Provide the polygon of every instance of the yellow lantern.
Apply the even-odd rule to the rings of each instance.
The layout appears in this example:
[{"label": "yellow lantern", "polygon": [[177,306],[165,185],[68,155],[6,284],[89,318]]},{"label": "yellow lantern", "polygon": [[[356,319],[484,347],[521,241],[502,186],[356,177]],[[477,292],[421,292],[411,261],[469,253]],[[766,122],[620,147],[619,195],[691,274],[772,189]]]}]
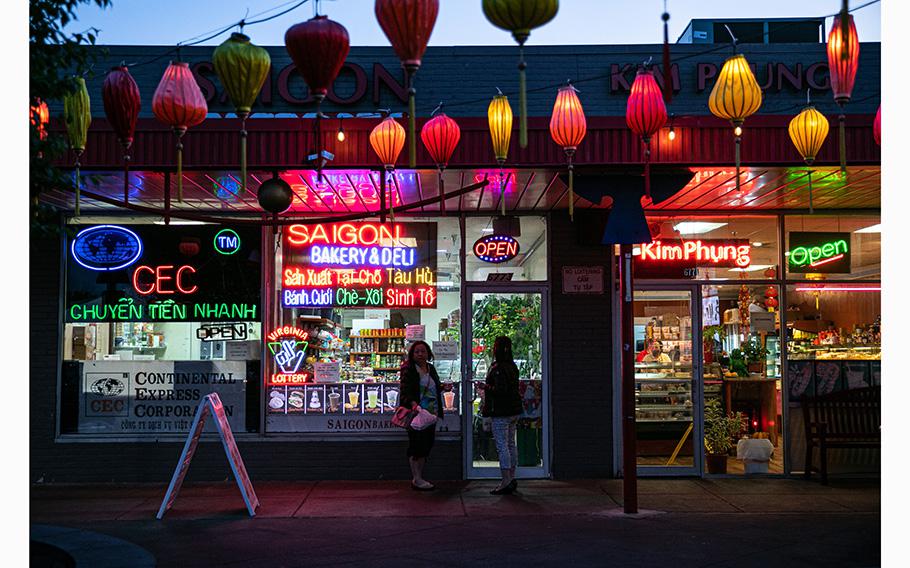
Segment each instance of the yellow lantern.
[{"label": "yellow lantern", "polygon": [[[790,137],[797,150],[803,158],[807,165],[811,166],[815,159],[829,132],[829,123],[826,117],[815,109],[814,106],[808,106],[790,121],[788,130]],[[809,206],[810,214],[813,214],[812,195],[812,184],[811,177],[812,173],[811,168],[808,172]]]},{"label": "yellow lantern", "polygon": [[63,96],[64,109],[64,118],[71,147],[76,154],[75,169],[75,216],[80,215],[80,158],[86,146],[87,132],[91,121],[90,100],[84,79],[80,77],[74,77],[75,89]]},{"label": "yellow lantern", "polygon": [[762,99],[761,90],[743,54],[737,54],[726,60],[709,97],[709,109],[715,116],[729,120],[733,124],[736,147],[736,187],[740,189],[740,152],[742,129],[742,125],[747,117],[757,112],[761,105]]},{"label": "yellow lantern", "polygon": [[505,215],[505,182],[502,169],[507,158],[510,142],[513,116],[511,107],[506,96],[497,88],[499,94],[494,97],[488,108],[488,122],[495,156],[500,168],[500,175],[502,214]]}]

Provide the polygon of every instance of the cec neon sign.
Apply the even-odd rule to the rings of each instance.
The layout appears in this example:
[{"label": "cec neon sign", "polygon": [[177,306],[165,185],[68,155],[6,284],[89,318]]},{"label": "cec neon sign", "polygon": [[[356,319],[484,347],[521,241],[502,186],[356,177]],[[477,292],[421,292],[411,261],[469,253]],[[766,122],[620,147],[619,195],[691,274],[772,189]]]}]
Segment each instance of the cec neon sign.
[{"label": "cec neon sign", "polygon": [[808,266],[813,268],[843,259],[849,251],[849,247],[845,239],[841,239],[831,242],[827,242],[817,246],[800,246],[794,249],[789,252],[789,263],[796,267],[801,267]]},{"label": "cec neon sign", "polygon": [[511,236],[494,234],[482,237],[474,243],[473,250],[476,257],[485,262],[496,264],[506,262],[515,258],[519,252],[520,248],[519,242]]},{"label": "cec neon sign", "polygon": [[184,294],[193,294],[198,290],[198,286],[189,283],[189,275],[196,273],[196,269],[188,265],[181,266],[175,270],[174,265],[163,265],[153,268],[142,264],[134,271],[132,280],[135,291],[142,295],[159,294],[173,294],[177,292]]},{"label": "cec neon sign", "polygon": [[639,245],[641,250],[639,259],[643,261],[657,261],[688,262],[700,265],[728,266],[742,268],[749,266],[751,262],[751,245],[746,241],[717,241],[713,242],[706,240],[685,241],[681,243],[665,244],[659,240],[646,244]]}]

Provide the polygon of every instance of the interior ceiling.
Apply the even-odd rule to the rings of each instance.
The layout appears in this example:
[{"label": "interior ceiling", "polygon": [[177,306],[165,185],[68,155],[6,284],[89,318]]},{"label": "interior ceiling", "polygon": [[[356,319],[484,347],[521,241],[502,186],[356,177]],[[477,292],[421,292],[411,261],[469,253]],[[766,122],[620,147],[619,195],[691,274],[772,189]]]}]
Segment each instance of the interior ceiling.
[{"label": "interior ceiling", "polygon": [[[644,208],[650,215],[665,211],[719,211],[808,210],[810,203],[808,172],[806,168],[766,167],[741,168],[741,189],[736,189],[734,168],[697,167],[691,181],[667,200]],[[320,215],[366,213],[379,209],[380,173],[368,170],[324,170],[321,182],[315,170],[287,170],[280,175],[292,188],[295,197],[287,215]],[[261,183],[273,174],[263,171],[249,171],[246,189],[241,188],[238,170],[225,171],[183,171],[183,200],[178,203],[175,180],[171,185],[171,205],[174,211],[202,214],[262,215],[256,195]],[[879,166],[850,166],[844,176],[836,166],[812,169],[812,205],[818,209],[880,209],[881,174]],[[505,203],[508,212],[544,212],[568,208],[568,189],[563,180],[564,169],[506,169]],[[494,212],[500,209],[501,187],[499,169],[452,169],[442,174],[447,193],[487,179],[488,186],[446,201],[447,211]],[[438,196],[439,173],[435,170],[398,170],[391,175],[396,207]],[[132,204],[163,210],[165,198],[164,176],[161,172],[135,171],[130,173],[129,199]],[[115,200],[123,200],[123,172],[83,170],[83,191]],[[74,209],[75,199],[72,192],[51,191],[43,195],[45,202],[70,210]],[[81,207],[84,212],[122,210],[119,206],[82,195]],[[610,206],[610,198],[594,204],[576,195],[574,203],[576,208],[605,208]],[[438,213],[440,204],[436,203],[412,210],[418,213]]]}]

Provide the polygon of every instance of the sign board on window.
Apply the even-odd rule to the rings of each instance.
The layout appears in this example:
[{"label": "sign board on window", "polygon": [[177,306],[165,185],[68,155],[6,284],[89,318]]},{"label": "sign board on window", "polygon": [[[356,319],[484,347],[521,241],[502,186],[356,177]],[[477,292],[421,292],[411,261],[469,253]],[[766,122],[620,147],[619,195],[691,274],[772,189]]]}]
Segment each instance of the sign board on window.
[{"label": "sign board on window", "polygon": [[436,360],[458,360],[458,343],[455,341],[432,341],[432,347],[433,355]]},{"label": "sign board on window", "polygon": [[498,282],[511,281],[513,276],[513,272],[506,272],[496,273],[492,272],[487,274],[487,277],[486,281],[491,282]]},{"label": "sign board on window", "polygon": [[405,340],[410,341],[425,340],[425,325],[421,324],[416,324],[412,325],[407,325],[405,332]]},{"label": "sign board on window", "polygon": [[563,294],[603,294],[604,290],[604,268],[601,266],[567,266],[562,268],[563,276]]},{"label": "sign board on window", "polygon": [[759,311],[750,312],[750,326],[752,331],[761,332],[773,332],[775,329],[775,312]]},{"label": "sign board on window", "polygon": [[336,383],[340,381],[340,362],[316,362],[314,365],[314,377],[316,382],[329,382]]}]

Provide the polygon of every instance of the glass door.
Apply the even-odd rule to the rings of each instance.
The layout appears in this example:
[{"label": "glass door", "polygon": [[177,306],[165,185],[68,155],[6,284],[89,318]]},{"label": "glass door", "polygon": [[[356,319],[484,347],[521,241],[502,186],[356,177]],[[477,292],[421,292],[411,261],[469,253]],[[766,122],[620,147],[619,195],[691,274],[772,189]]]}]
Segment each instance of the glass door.
[{"label": "glass door", "polygon": [[519,390],[523,407],[517,426],[517,459],[516,476],[522,478],[540,478],[549,476],[549,458],[548,415],[547,340],[545,331],[548,327],[546,289],[537,287],[523,287],[519,290],[512,284],[508,292],[487,287],[467,288],[468,315],[465,327],[468,339],[464,343],[466,367],[465,428],[467,478],[500,477],[499,458],[488,419],[481,416],[484,392],[475,385],[484,382],[493,360],[493,344],[497,336],[507,336],[512,340],[514,360],[519,370]]},{"label": "glass door", "polygon": [[700,342],[693,340],[693,330],[700,330],[699,315],[694,309],[695,289],[689,287],[669,289],[639,289],[634,292],[634,342],[636,357],[635,364],[636,440],[638,472],[642,475],[675,475],[696,474],[700,471],[702,430],[699,411],[700,375]]}]

